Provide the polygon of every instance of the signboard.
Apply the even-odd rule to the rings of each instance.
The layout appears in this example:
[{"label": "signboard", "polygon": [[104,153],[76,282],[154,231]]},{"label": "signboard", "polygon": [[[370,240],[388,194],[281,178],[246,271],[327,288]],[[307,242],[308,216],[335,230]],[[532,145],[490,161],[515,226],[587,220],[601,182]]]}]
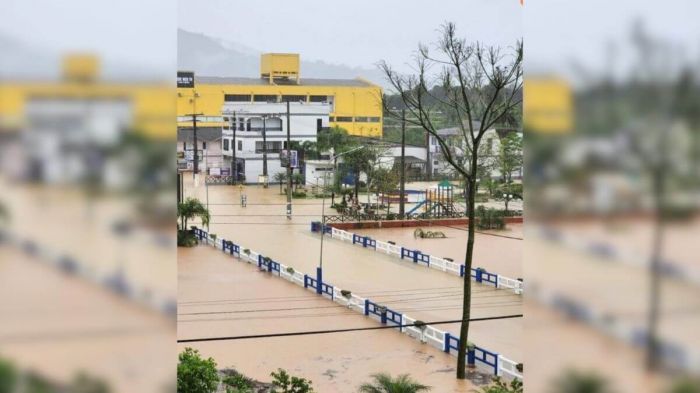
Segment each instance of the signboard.
[{"label": "signboard", "polygon": [[194,76],[194,72],[188,71],[177,71],[177,88],[195,88]]},{"label": "signboard", "polygon": [[[193,161],[194,159],[194,150],[186,150],[184,154],[187,161]],[[203,152],[200,148],[200,150],[198,150],[198,160],[201,161],[202,161],[203,157]]]},{"label": "signboard", "polygon": [[281,150],[280,153],[280,159],[281,167],[287,167],[289,158],[291,157],[291,167],[294,168],[298,168],[298,152],[295,150]]}]

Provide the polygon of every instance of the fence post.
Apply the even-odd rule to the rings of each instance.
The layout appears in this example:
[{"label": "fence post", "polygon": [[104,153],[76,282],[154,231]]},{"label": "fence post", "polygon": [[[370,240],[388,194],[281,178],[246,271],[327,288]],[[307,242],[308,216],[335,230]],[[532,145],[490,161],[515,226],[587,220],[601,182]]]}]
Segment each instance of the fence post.
[{"label": "fence post", "polygon": [[305,273],[304,275],[304,288],[307,288],[308,286],[307,281],[307,277],[308,277]]},{"label": "fence post", "polygon": [[498,274],[495,274],[495,287],[498,288],[499,288],[499,285]]},{"label": "fence post", "polygon": [[382,324],[386,324],[387,322],[387,310],[385,307],[384,309],[381,313],[380,319]]},{"label": "fence post", "polygon": [[405,251],[404,247],[401,247],[401,259],[404,259],[404,249]]},{"label": "fence post", "polygon": [[450,352],[450,343],[451,335],[449,332],[445,332],[444,339],[444,349],[443,347],[444,352],[445,352],[449,354]]},{"label": "fence post", "polygon": [[414,250],[413,253],[413,259],[414,263],[417,263],[418,261],[418,255],[421,254],[423,254],[418,250]]},{"label": "fence post", "polygon": [[471,367],[475,366],[475,362],[476,358],[475,357],[475,349],[473,348],[469,349],[468,348],[467,357],[467,364]]},{"label": "fence post", "polygon": [[365,299],[364,308],[364,315],[367,316],[369,315],[369,299]]},{"label": "fence post", "polygon": [[466,266],[463,264],[461,265],[460,266],[460,277],[464,277],[465,275],[465,270]]},{"label": "fence post", "polygon": [[475,279],[477,283],[481,283],[482,281],[482,272],[481,268],[477,268],[476,270],[476,274]]},{"label": "fence post", "polygon": [[366,249],[368,241],[368,237],[366,236],[364,237],[363,238],[363,247],[365,247]]},{"label": "fence post", "polygon": [[258,267],[262,267],[262,256],[260,253],[258,256]]},{"label": "fence post", "polygon": [[270,258],[267,263],[268,263],[268,272],[271,273],[272,271],[272,262],[273,262]]},{"label": "fence post", "polygon": [[317,271],[316,278],[317,282],[316,289],[316,293],[319,295],[323,294],[322,293],[322,269],[321,267],[317,267]]}]

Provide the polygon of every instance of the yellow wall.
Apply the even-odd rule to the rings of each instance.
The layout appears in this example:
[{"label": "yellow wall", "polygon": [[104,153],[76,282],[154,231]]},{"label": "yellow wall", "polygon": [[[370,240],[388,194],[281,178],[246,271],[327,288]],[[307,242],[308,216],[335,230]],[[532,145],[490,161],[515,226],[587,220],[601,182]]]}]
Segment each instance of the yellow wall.
[{"label": "yellow wall", "polygon": [[[334,109],[330,117],[350,117],[354,119],[358,117],[379,117],[379,122],[331,122],[331,126],[337,125],[347,130],[350,135],[373,137],[382,137],[382,129],[381,88],[373,85],[365,87],[351,86],[304,86],[302,78],[302,85],[236,85],[196,84],[194,89],[190,88],[178,88],[178,96],[177,100],[178,116],[194,113],[201,113],[207,116],[220,116],[224,101],[224,94],[273,95],[321,95],[334,96]],[[221,126],[221,123],[197,123],[202,126]],[[198,98],[193,98],[196,91]]]},{"label": "yellow wall", "polygon": [[95,99],[115,99],[119,98],[128,100],[133,104],[134,118],[133,128],[149,137],[160,139],[176,139],[175,89],[167,84],[122,84],[98,82],[92,83],[61,81],[55,82],[8,82],[0,83],[0,130],[9,130],[21,128],[25,122],[24,115],[25,104],[33,97]]},{"label": "yellow wall", "polygon": [[293,77],[295,80],[299,78],[300,68],[300,58],[299,54],[283,53],[267,53],[261,55],[260,72],[261,76],[266,75],[272,78],[279,77]]},{"label": "yellow wall", "polygon": [[524,93],[523,114],[525,127],[530,130],[545,133],[566,133],[572,131],[574,114],[572,92],[570,84],[563,79],[546,77],[527,78],[524,83]]}]

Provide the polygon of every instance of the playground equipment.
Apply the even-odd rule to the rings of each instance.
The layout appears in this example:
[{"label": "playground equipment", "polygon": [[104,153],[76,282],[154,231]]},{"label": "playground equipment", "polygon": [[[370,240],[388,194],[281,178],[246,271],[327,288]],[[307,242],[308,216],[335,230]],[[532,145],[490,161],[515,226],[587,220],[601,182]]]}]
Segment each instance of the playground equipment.
[{"label": "playground equipment", "polygon": [[410,215],[419,213],[423,216],[427,218],[453,217],[462,213],[454,204],[454,187],[449,181],[443,180],[433,189],[428,189],[424,191],[425,195],[424,199],[406,213]]}]

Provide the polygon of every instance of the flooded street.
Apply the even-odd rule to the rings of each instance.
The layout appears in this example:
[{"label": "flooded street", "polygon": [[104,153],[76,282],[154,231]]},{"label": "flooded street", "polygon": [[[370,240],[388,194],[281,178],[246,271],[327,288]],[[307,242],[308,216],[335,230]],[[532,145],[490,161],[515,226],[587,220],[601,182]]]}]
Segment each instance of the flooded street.
[{"label": "flooded street", "polygon": [[[256,265],[243,262],[208,246],[201,245],[190,249],[179,249],[179,296],[178,339],[293,332],[352,328],[377,327],[378,323],[289,282],[259,271]],[[220,368],[233,367],[250,377],[263,381],[270,381],[270,372],[282,367],[292,374],[312,380],[314,388],[320,392],[356,392],[359,385],[369,380],[372,373],[385,372],[393,374],[408,373],[419,382],[435,387],[434,392],[466,392],[475,387],[468,381],[459,381],[454,378],[455,358],[431,346],[412,339],[391,329],[342,333],[179,344],[179,351],[189,346],[199,349],[203,355],[213,357]]]},{"label": "flooded street", "polygon": [[25,369],[31,369],[43,376],[61,383],[69,383],[80,371],[105,380],[114,392],[161,392],[172,386],[175,375],[175,325],[172,320],[107,292],[96,285],[66,274],[11,246],[0,244],[0,310],[3,316],[0,326],[0,354]]},{"label": "flooded street", "polygon": [[[453,320],[462,318],[462,278],[416,265],[408,261],[328,238],[323,243],[323,260],[324,280],[337,286],[423,321]],[[285,200],[275,184],[266,190],[255,185],[243,188],[248,198],[248,205],[244,208],[239,205],[240,192],[238,187],[222,186],[208,186],[208,199],[211,215],[210,233],[234,242],[308,274],[313,274],[319,263],[320,235],[310,232],[310,222],[320,220],[322,205],[321,199],[294,200],[294,218],[288,221],[285,215]],[[522,320],[516,319],[477,322],[470,324],[470,340],[478,345],[517,361],[522,357]],[[497,290],[493,286],[474,283],[472,295],[472,319],[522,313],[522,297],[505,290]],[[413,228],[405,228],[375,235],[380,239],[396,237],[398,244],[413,245],[441,256],[453,256],[456,261],[462,260],[463,249],[457,249],[457,244],[467,237],[465,231],[447,228],[450,238],[439,240],[413,239]],[[491,256],[490,261],[500,261],[515,277],[518,270],[520,240],[483,235],[484,242],[489,241],[491,245],[481,247],[479,257]],[[186,181],[185,196],[195,196],[206,204],[207,190],[203,185],[193,189],[190,176]],[[439,327],[458,336],[459,323]],[[488,266],[478,263],[499,273],[499,262]],[[326,200],[326,214],[335,213]],[[499,253],[513,245],[515,250],[507,250],[500,258]],[[406,337],[401,340],[411,342]]]}]

